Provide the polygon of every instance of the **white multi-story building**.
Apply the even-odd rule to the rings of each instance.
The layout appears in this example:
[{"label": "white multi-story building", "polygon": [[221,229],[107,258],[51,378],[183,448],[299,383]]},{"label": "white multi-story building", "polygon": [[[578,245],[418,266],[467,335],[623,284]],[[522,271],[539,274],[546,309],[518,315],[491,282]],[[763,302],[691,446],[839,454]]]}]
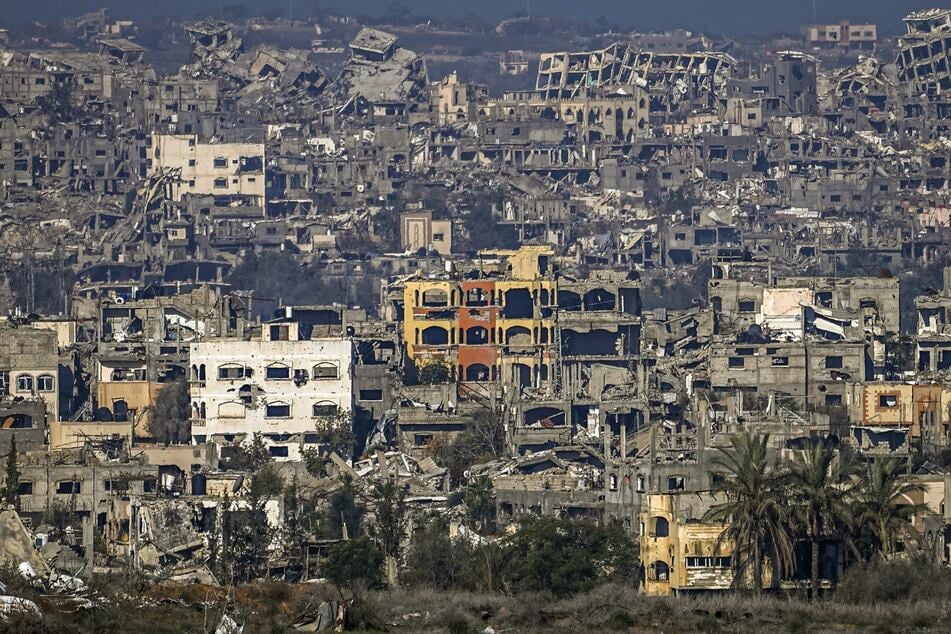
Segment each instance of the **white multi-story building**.
[{"label": "white multi-story building", "polygon": [[244,197],[250,199],[252,204],[263,205],[265,193],[265,176],[264,171],[265,151],[263,143],[201,143],[196,135],[153,135],[150,153],[149,174],[171,169],[180,171],[180,179],[171,186],[170,197],[178,202],[185,194],[197,194]]},{"label": "white multi-story building", "polygon": [[191,372],[192,430],[193,442],[213,441],[228,442],[249,438],[256,433],[261,434],[275,459],[299,460],[303,449],[318,446],[318,432],[347,419],[352,410],[352,343],[347,338],[299,340],[297,322],[265,324],[260,339],[248,341],[241,339],[220,339],[192,343],[190,347]]}]

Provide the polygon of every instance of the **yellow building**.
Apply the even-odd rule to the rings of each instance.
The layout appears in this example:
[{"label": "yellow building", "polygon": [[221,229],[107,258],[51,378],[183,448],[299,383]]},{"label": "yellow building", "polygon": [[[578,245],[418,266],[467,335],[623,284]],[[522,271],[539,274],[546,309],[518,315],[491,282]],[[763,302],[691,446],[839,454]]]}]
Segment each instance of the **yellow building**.
[{"label": "yellow building", "polygon": [[664,596],[687,592],[730,590],[733,581],[732,560],[733,544],[726,540],[719,540],[725,525],[705,522],[700,519],[708,508],[716,502],[711,494],[650,494],[644,497],[641,510],[641,560],[645,568],[644,594]]},{"label": "yellow building", "polygon": [[457,121],[473,120],[475,114],[475,110],[480,100],[485,97],[486,91],[484,86],[459,81],[458,74],[454,71],[440,81],[430,85],[431,107],[436,116],[437,125],[447,125]]},{"label": "yellow building", "polygon": [[949,423],[951,419],[951,389],[938,384],[891,382],[854,384],[848,403],[852,420],[869,427],[907,430],[908,438],[922,438],[928,445],[939,447],[949,446]]},{"label": "yellow building", "polygon": [[477,383],[500,380],[514,385],[541,387],[549,380],[555,339],[553,315],[557,306],[557,283],[551,268],[552,251],[549,247],[527,246],[514,251],[482,252],[480,260],[484,275],[472,278],[467,275],[449,275],[444,279],[407,281],[404,286],[404,338],[407,356],[419,369],[435,362],[447,366],[454,380]]},{"label": "yellow building", "polygon": [[150,408],[155,404],[155,399],[162,387],[160,383],[144,380],[128,375],[119,375],[118,381],[100,378],[97,387],[97,403],[102,407],[108,407],[116,418],[116,422],[125,422],[134,423],[136,437],[150,437],[149,424]]},{"label": "yellow building", "polygon": [[[88,440],[100,440],[114,438],[124,438],[127,443],[132,442],[132,422],[77,421],[51,421],[49,427],[50,443],[51,449],[62,449],[82,447]],[[142,436],[141,432],[137,431],[136,436]]]}]

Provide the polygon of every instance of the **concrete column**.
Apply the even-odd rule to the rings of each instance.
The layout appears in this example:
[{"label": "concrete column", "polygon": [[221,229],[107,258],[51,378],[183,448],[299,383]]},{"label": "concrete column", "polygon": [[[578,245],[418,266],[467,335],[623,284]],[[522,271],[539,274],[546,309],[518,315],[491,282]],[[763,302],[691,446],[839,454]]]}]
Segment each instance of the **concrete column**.
[{"label": "concrete column", "polygon": [[620,428],[620,453],[622,462],[626,462],[627,457],[626,436],[626,425],[622,424]]}]

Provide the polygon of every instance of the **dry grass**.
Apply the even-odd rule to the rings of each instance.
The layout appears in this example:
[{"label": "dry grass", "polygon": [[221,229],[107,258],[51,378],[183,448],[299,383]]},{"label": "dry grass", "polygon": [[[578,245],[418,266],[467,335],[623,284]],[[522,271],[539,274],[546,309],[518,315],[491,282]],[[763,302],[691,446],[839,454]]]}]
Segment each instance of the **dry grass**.
[{"label": "dry grass", "polygon": [[422,632],[479,632],[490,624],[496,631],[537,632],[617,631],[622,632],[816,632],[861,631],[884,632],[907,631],[951,631],[951,601],[907,602],[882,605],[849,605],[828,601],[813,604],[791,599],[729,595],[671,598],[640,596],[632,587],[605,586],[564,600],[542,594],[517,597],[417,590],[377,592],[371,599],[391,630]]},{"label": "dry grass", "polygon": [[[398,589],[360,594],[352,613],[366,631],[476,633],[491,625],[496,632],[734,632],[894,632],[898,631],[937,632],[951,631],[951,598],[871,604],[851,604],[830,600],[812,604],[794,599],[725,595],[673,598],[645,597],[629,586],[607,585],[573,597],[558,598],[541,592],[516,596],[419,589]],[[320,601],[340,596],[333,587],[263,581],[238,587],[231,591],[200,585],[152,587],[137,597],[117,593],[94,609],[71,613],[47,598],[34,596],[46,615],[38,624],[25,619],[0,624],[0,632],[208,632],[224,609],[252,632],[289,632],[299,616],[313,609]]]}]

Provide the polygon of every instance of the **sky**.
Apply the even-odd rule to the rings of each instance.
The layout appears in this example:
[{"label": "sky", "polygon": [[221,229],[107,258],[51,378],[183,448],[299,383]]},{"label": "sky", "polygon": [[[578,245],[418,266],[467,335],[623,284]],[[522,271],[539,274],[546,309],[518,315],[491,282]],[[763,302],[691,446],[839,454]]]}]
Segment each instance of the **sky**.
[{"label": "sky", "polygon": [[[682,28],[718,34],[744,35],[749,34],[796,33],[800,24],[812,22],[813,6],[819,22],[848,19],[854,22],[870,21],[877,23],[882,33],[896,33],[902,30],[901,17],[912,10],[941,6],[939,0],[601,0],[402,0],[417,13],[444,16],[461,16],[470,11],[489,21],[495,21],[525,7],[529,1],[533,15],[554,15],[592,20],[601,15],[624,26],[632,26],[641,31]],[[140,19],[157,15],[176,15],[187,18],[202,14],[211,15],[222,5],[244,4],[256,13],[280,7],[283,12],[291,5],[296,15],[303,15],[314,6],[315,0],[162,0],[155,2],[140,0],[41,0],[37,3],[18,0],[0,0],[0,25],[9,27],[21,24],[26,20],[53,20],[106,6],[113,10],[115,16],[129,16]],[[343,14],[380,14],[392,0],[317,0],[326,9]]]}]

